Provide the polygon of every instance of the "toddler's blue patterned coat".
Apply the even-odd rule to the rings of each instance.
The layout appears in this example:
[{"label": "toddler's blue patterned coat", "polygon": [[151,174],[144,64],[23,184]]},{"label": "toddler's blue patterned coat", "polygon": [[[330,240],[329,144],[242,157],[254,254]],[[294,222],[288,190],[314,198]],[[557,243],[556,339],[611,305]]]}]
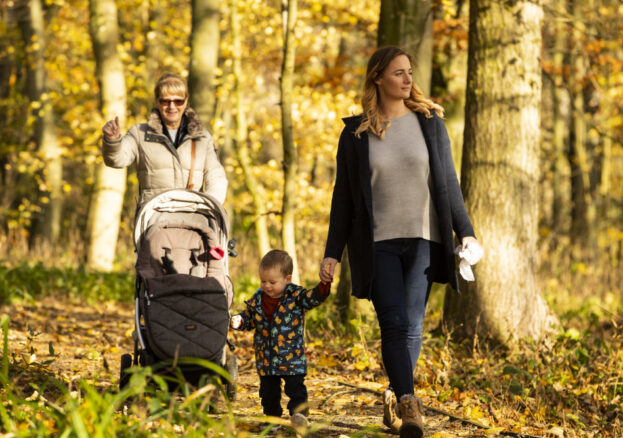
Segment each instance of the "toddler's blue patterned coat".
[{"label": "toddler's blue patterned coat", "polygon": [[240,313],[242,324],[238,330],[250,330],[255,329],[254,344],[257,371],[260,376],[294,375],[307,373],[307,365],[304,350],[304,328],[305,312],[321,304],[329,296],[320,293],[317,287],[311,290],[305,289],[301,286],[290,283],[287,287],[269,322],[261,307],[262,290],[258,289],[251,298],[245,302],[247,309]]}]

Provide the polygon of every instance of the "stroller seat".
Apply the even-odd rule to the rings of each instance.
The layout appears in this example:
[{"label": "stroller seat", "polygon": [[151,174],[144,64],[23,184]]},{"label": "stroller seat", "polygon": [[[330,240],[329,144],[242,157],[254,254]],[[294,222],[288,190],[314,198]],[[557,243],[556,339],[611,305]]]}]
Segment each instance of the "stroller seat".
[{"label": "stroller seat", "polygon": [[190,207],[183,205],[176,199],[174,209],[169,208],[170,201],[166,192],[164,202],[158,204],[158,199],[153,200],[142,209],[157,203],[147,214],[139,212],[137,224],[143,228],[135,237],[137,245],[136,271],[139,282],[137,301],[138,314],[142,315],[147,348],[162,360],[178,357],[199,358],[221,363],[229,325],[229,309],[233,300],[233,287],[227,272],[227,260],[221,248],[227,245],[227,228],[225,212],[220,205],[212,203],[210,198],[194,192],[176,191],[175,196],[191,196]]}]

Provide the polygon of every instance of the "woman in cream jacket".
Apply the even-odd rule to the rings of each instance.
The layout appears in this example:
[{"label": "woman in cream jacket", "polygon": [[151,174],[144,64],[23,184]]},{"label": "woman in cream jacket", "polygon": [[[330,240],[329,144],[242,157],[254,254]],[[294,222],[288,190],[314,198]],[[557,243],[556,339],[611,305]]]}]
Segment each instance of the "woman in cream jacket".
[{"label": "woman in cream jacket", "polygon": [[218,159],[212,137],[203,127],[195,111],[188,106],[188,89],[185,81],[178,75],[166,73],[158,81],[154,89],[155,103],[147,123],[133,125],[125,136],[121,136],[118,118],[108,121],[103,128],[103,157],[106,165],[115,168],[124,168],[136,163],[139,186],[139,208],[156,195],[167,190],[177,188],[188,188],[204,192],[212,196],[220,202],[224,203],[227,187],[227,181],[224,169]]}]

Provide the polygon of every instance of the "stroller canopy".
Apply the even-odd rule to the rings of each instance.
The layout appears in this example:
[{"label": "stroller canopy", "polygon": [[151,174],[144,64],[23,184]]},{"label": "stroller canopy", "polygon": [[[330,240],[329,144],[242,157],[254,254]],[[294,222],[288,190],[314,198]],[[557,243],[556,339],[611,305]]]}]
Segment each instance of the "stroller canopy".
[{"label": "stroller canopy", "polygon": [[223,207],[216,199],[209,195],[195,191],[183,189],[174,189],[159,194],[144,205],[138,212],[135,219],[134,236],[135,248],[139,250],[146,232],[153,225],[166,226],[170,224],[180,224],[206,232],[213,231],[220,247],[226,250],[228,241],[229,229],[229,222],[227,214]]}]

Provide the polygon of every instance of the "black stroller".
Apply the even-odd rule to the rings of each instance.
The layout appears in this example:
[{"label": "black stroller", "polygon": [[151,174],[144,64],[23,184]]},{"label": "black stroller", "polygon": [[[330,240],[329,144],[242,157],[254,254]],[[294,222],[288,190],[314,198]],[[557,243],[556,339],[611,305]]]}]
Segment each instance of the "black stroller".
[{"label": "black stroller", "polygon": [[227,338],[233,294],[233,285],[228,274],[228,256],[235,256],[235,240],[228,241],[228,219],[225,211],[218,201],[208,195],[191,190],[177,189],[163,192],[146,203],[138,212],[135,220],[134,239],[137,253],[136,270],[134,356],[125,353],[121,359],[120,388],[128,384],[130,375],[126,370],[133,365],[152,366],[164,363],[178,363],[186,381],[197,386],[203,376],[211,376],[213,372],[197,364],[184,364],[185,359],[203,359],[220,366],[229,372],[231,378],[225,385],[229,400],[235,399],[238,369],[232,345]]}]

